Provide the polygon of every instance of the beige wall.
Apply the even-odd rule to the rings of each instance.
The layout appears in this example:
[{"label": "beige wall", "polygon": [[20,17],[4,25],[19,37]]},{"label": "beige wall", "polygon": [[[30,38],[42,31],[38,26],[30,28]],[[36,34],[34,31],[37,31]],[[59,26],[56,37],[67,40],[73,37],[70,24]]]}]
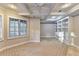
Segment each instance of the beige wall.
[{"label": "beige wall", "polygon": [[68,37],[67,35],[68,39],[64,40],[64,44],[65,43],[69,45],[73,44],[72,43],[71,31],[72,33],[74,30],[74,18],[70,16],[69,15],[68,24]]},{"label": "beige wall", "polygon": [[[1,39],[5,39],[4,40],[0,42],[1,46],[0,44],[1,47],[15,44],[27,41],[28,39],[28,35],[29,33],[27,31],[27,35],[24,37],[19,37],[12,39],[10,39],[8,35],[9,35],[9,25],[8,27],[9,21],[9,17],[14,17],[18,19],[19,17],[19,19],[23,19],[29,21],[29,19],[18,15],[18,11],[17,13],[16,11],[5,8],[0,7],[0,15],[2,15],[3,20],[2,18],[3,24],[3,38]],[[27,23],[27,25],[28,25],[28,24]]]},{"label": "beige wall", "polygon": [[[19,15],[18,16],[18,12],[10,9],[0,7],[0,15],[2,15],[3,19],[2,19],[4,23],[3,24],[3,39],[5,40],[1,41],[0,42],[0,48],[4,47],[5,46],[9,46],[17,44],[24,42],[28,42],[29,40],[34,41],[40,41],[40,20],[36,18],[29,18],[23,17]],[[9,33],[9,25],[8,27],[9,21],[9,17],[12,17],[22,19],[27,20],[27,35],[23,37],[24,36],[20,37],[12,38],[12,39],[8,37]],[[36,39],[35,37],[36,35]]]},{"label": "beige wall", "polygon": [[30,40],[33,42],[40,42],[40,19],[34,18],[30,18]]},{"label": "beige wall", "polygon": [[73,22],[74,20],[73,26],[73,30],[75,35],[74,40],[74,45],[79,46],[79,16],[74,16]]},{"label": "beige wall", "polygon": [[[70,16],[69,20],[69,24],[68,28],[69,26],[68,32],[69,30],[69,38],[67,42],[68,44],[79,47],[79,16],[72,16],[74,17]],[[71,36],[72,31],[74,34],[74,36]]]}]

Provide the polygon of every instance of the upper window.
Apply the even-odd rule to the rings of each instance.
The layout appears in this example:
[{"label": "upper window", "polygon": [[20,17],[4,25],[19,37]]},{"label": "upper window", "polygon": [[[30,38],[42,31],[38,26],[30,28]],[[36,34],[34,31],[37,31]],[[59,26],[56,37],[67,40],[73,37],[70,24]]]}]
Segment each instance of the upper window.
[{"label": "upper window", "polygon": [[2,39],[2,16],[0,16],[0,39]]},{"label": "upper window", "polygon": [[13,18],[10,18],[9,27],[9,36],[12,37],[23,35],[26,35],[26,31],[27,27],[26,29],[27,22],[25,20],[21,20]]}]

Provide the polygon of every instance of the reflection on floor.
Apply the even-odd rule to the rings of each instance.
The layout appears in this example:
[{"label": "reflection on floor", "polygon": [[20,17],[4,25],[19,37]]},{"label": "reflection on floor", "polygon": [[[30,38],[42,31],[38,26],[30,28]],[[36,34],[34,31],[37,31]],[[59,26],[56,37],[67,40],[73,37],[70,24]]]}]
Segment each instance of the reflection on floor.
[{"label": "reflection on floor", "polygon": [[[50,39],[44,40],[40,39],[43,40],[39,43],[30,43],[22,45],[12,48],[5,50],[1,52],[0,51],[0,55],[7,56],[61,56],[68,55],[67,53],[69,50],[68,51],[68,46],[64,44],[63,44],[57,40],[55,39]],[[72,55],[70,53],[69,51],[69,55],[70,55]],[[71,51],[72,50],[70,50],[70,51]]]}]

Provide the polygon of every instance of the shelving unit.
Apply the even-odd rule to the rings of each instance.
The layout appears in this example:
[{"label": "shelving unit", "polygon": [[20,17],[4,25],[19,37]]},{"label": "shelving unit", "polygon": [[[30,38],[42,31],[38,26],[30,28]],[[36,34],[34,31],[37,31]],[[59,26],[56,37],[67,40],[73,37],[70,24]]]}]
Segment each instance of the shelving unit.
[{"label": "shelving unit", "polygon": [[57,21],[57,36],[60,41],[63,42],[68,39],[68,21],[69,17],[66,17]]}]

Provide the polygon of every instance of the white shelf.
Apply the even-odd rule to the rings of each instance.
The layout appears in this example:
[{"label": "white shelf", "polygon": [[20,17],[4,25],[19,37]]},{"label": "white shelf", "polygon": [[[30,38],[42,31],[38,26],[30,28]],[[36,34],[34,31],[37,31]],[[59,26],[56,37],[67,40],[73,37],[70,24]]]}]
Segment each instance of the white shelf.
[{"label": "white shelf", "polygon": [[[64,38],[63,36],[63,40],[67,39],[68,37],[68,36],[64,34],[68,32],[68,18],[63,18],[65,19],[62,19],[58,21],[57,22],[57,32],[60,33],[58,32],[63,32]],[[59,38],[58,37],[58,39],[59,39]],[[61,40],[61,39],[60,38],[60,40]]]}]

